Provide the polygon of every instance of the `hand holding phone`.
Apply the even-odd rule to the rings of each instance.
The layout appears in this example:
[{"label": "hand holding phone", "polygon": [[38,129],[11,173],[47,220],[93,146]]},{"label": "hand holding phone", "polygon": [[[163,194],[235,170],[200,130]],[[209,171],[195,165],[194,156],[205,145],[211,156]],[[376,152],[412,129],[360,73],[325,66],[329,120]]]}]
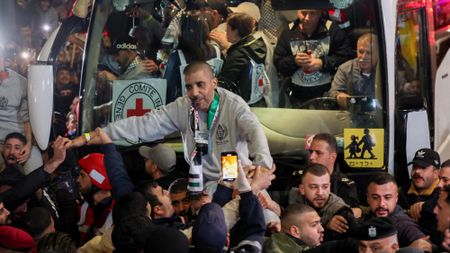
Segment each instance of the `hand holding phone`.
[{"label": "hand holding phone", "polygon": [[235,181],[237,177],[238,173],[238,157],[236,152],[222,152],[221,156],[222,174],[222,179],[225,181]]}]

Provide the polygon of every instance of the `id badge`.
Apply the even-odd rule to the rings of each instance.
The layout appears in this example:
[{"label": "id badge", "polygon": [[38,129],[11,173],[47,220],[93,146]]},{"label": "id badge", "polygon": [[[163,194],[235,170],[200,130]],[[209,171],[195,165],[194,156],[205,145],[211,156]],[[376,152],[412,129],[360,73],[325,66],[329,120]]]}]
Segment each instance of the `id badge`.
[{"label": "id badge", "polygon": [[196,130],[195,133],[194,139],[197,145],[198,144],[208,145],[208,131],[202,130]]}]

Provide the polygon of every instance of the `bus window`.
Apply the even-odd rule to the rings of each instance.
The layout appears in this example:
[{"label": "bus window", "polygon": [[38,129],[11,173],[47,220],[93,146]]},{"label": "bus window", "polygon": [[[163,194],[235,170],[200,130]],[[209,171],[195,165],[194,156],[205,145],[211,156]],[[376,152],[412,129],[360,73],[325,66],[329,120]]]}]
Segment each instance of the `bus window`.
[{"label": "bus window", "polygon": [[[136,17],[129,12],[140,13],[145,11],[143,7],[135,6],[130,11],[113,12],[109,15],[103,29],[97,66],[91,66],[96,69],[90,84],[96,88],[93,94],[93,126],[104,126],[111,122],[131,116],[140,116],[165,104],[166,94],[166,81],[160,78],[157,60],[157,52],[160,47],[161,32],[157,34],[162,27],[153,19],[145,19]],[[143,64],[146,60],[149,64]],[[146,69],[144,66],[151,66]]]},{"label": "bus window", "polygon": [[422,66],[429,66],[426,61],[427,57],[427,50],[422,50],[421,45],[427,45],[426,41],[427,39],[424,22],[425,14],[423,7],[404,11],[398,14],[397,19],[397,25],[396,29],[397,33],[395,58],[396,64],[396,93],[398,100],[398,107],[401,109],[422,109],[425,105],[424,99],[426,95],[424,92],[426,83],[431,83],[428,69]]},{"label": "bus window", "polygon": [[[365,132],[376,133],[375,128],[382,132],[385,128],[386,109],[386,53],[382,41],[384,37],[380,32],[379,7],[377,1],[354,0],[349,8],[331,11],[323,9],[318,10],[319,16],[324,22],[323,27],[331,26],[341,30],[340,35],[348,45],[337,62],[330,58],[328,69],[328,75],[323,78],[329,85],[316,97],[303,103],[299,106],[293,106],[286,99],[286,90],[283,84],[284,79],[278,79],[280,84],[279,90],[270,95],[279,96],[279,100],[287,102],[276,104],[272,107],[250,107],[263,126],[273,155],[304,157],[307,139],[311,135],[322,132],[331,133],[339,138],[342,149],[350,143],[352,135],[358,135],[361,141]],[[124,85],[131,85],[127,96],[114,95],[114,89],[119,83],[102,74],[107,62],[103,61],[106,54],[102,40],[104,36],[102,32],[108,31],[112,44],[116,38],[120,37],[119,33],[127,34],[134,25],[124,12],[113,12],[107,0],[99,4],[103,8],[95,8],[92,29],[89,34],[84,72],[84,83],[81,132],[86,132],[115,120],[120,112],[125,117],[130,116],[139,109],[141,113],[148,109],[145,98],[139,102],[140,97],[130,94],[144,87],[141,80],[122,80]],[[348,95],[343,106],[338,104],[335,97],[330,95],[330,87],[337,72],[341,72],[345,77],[341,83]],[[304,43],[298,43],[298,49],[317,48],[317,53],[323,53],[321,49],[334,50],[341,45],[337,42],[330,41],[324,49],[318,39]],[[376,160],[368,160],[363,163],[365,169],[382,168],[385,164],[383,151],[378,151]],[[365,56],[359,60],[357,56],[358,41],[361,36],[366,36],[365,43],[366,49],[359,52]],[[293,56],[290,41],[287,41],[287,59]],[[298,15],[295,9],[292,22],[298,26]],[[384,146],[380,136],[377,148],[384,151]],[[275,69],[279,73],[283,72],[284,64]],[[362,160],[351,167],[361,167]],[[274,52],[280,44],[282,40],[278,39]],[[367,71],[360,71],[362,64],[368,65],[364,67]],[[106,113],[101,113],[98,109],[107,109]],[[135,20],[135,25],[139,25],[141,20]],[[317,77],[312,73],[307,73],[312,78]],[[270,78],[278,78],[276,72]],[[345,131],[354,129],[346,135]],[[291,78],[287,74],[283,78]],[[375,35],[367,37],[369,33]],[[116,79],[121,79],[119,74]]]},{"label": "bus window", "polygon": [[450,47],[450,0],[433,0],[433,4],[434,26],[437,52],[437,64],[439,65]]}]

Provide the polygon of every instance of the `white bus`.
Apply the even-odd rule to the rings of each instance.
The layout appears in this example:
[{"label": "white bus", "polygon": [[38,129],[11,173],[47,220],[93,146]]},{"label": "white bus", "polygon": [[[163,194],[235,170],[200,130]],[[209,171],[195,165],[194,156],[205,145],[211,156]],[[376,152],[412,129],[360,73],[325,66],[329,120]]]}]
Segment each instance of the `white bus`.
[{"label": "white bus", "polygon": [[[272,2],[273,8],[279,11],[286,10],[311,9],[336,10],[345,14],[347,24],[343,26],[355,46],[358,36],[366,32],[378,34],[380,54],[376,72],[374,99],[354,98],[349,108],[345,110],[339,108],[334,99],[326,97],[318,98],[306,103],[299,108],[284,108],[279,106],[271,108],[251,108],[258,117],[267,136],[272,154],[280,170],[281,178],[290,176],[294,170],[306,162],[308,138],[316,133],[325,132],[331,133],[337,137],[340,149],[340,162],[342,170],[357,179],[381,170],[386,170],[395,175],[400,185],[410,180],[407,164],[411,160],[416,150],[423,147],[431,147],[439,152],[443,160],[450,158],[450,118],[447,113],[450,112],[450,87],[450,55],[447,51],[450,43],[450,0],[443,0],[281,0]],[[156,1],[104,0],[94,2],[86,19],[74,17],[66,20],[47,42],[39,57],[39,65],[30,67],[30,90],[36,83],[40,85],[45,78],[50,79],[52,74],[51,67],[57,64],[56,57],[69,34],[73,32],[87,32],[81,79],[81,107],[78,132],[83,133],[118,117],[112,113],[106,117],[99,117],[93,108],[99,105],[97,95],[99,91],[96,75],[102,54],[102,37],[105,29],[124,29],[124,27],[108,27],[108,20],[125,15],[123,10],[127,6]],[[40,112],[51,110],[51,102],[43,106],[49,99],[43,99],[38,96],[49,96],[30,93],[38,99],[29,99],[32,116],[33,131],[41,147],[45,147],[48,141],[50,126]],[[346,147],[351,144],[351,135],[361,138],[368,131],[373,140],[375,158],[369,159],[358,154],[351,158],[349,151]],[[148,94],[138,95],[128,94],[131,107],[137,99],[143,99],[146,106],[160,106]],[[167,139],[180,152],[182,146],[177,144],[176,137]],[[111,95],[109,99],[115,104],[120,97]],[[125,85],[139,82],[139,80],[129,80]],[[125,110],[125,106],[116,110]]]}]

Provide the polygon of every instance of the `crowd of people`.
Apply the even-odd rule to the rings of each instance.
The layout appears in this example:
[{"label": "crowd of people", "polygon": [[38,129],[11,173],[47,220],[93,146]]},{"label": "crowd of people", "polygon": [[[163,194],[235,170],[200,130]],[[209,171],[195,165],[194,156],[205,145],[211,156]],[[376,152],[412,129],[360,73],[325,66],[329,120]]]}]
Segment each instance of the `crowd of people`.
[{"label": "crowd of people", "polygon": [[[356,39],[356,59],[349,38],[339,24],[320,10],[298,10],[296,19],[280,33],[276,33],[282,20],[269,24],[266,19],[274,14],[269,0],[245,1],[228,7],[228,1],[189,1],[178,13],[166,13],[158,17],[143,6],[135,6],[121,14],[143,21],[131,31],[114,37],[111,23],[103,36],[101,60],[96,74],[98,103],[93,110],[108,111],[111,98],[110,81],[161,77],[167,81],[167,105],[142,115],[111,122],[105,117],[101,128],[81,134],[77,132],[77,125],[81,64],[85,37],[81,34],[71,35],[55,63],[53,139],[48,150],[40,151],[34,144],[27,106],[26,67],[34,58],[20,58],[18,52],[37,52],[51,31],[67,16],[85,19],[91,10],[92,1],[15,0],[10,3],[12,30],[22,32],[7,42],[0,54],[0,147],[3,161],[0,165],[0,252],[301,252],[450,252],[450,159],[442,162],[437,152],[427,148],[419,149],[412,160],[411,183],[405,186],[398,186],[393,176],[386,172],[373,173],[364,191],[358,191],[356,183],[342,172],[337,162],[338,148],[334,134],[317,132],[310,143],[308,164],[300,171],[300,183],[275,197],[267,191],[275,177],[276,168],[263,130],[249,106],[272,106],[278,103],[300,108],[307,100],[329,93],[345,109],[349,95],[375,97],[374,83],[378,54],[377,35],[366,32]],[[181,133],[185,160],[189,166],[189,173],[181,172],[174,149],[164,144],[141,146],[138,151],[143,168],[129,168],[113,142],[123,140],[155,142],[174,132]],[[236,179],[229,181],[222,174],[222,153],[232,151],[239,157]],[[130,170],[142,170],[142,178],[131,178]],[[87,155],[78,160],[76,149],[86,151]],[[175,9],[182,8],[175,2],[170,2]],[[162,49],[166,50],[166,57],[159,57]],[[359,196],[357,192],[367,192],[367,196]]]}]

